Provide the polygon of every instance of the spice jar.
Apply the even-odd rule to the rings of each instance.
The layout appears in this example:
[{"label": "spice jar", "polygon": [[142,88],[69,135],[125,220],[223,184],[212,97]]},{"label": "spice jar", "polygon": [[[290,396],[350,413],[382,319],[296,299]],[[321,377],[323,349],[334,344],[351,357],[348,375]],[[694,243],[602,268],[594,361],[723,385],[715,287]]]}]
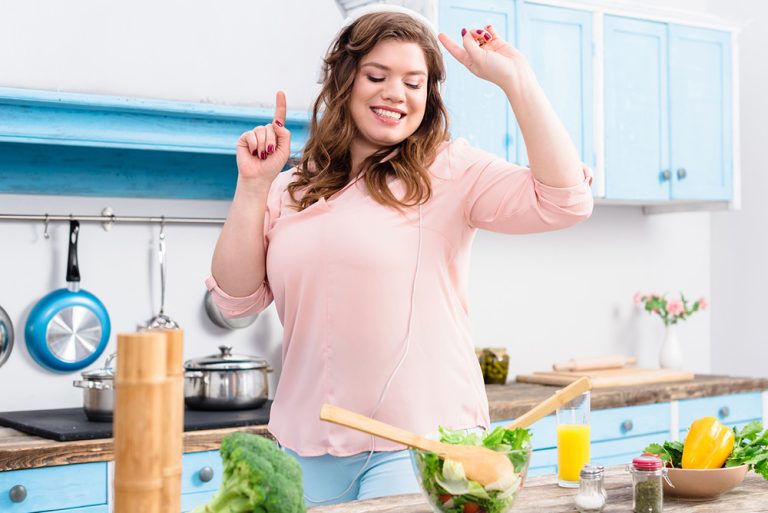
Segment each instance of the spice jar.
[{"label": "spice jar", "polygon": [[485,348],[481,349],[476,349],[476,352],[484,379],[485,384],[505,384],[507,379],[509,364],[509,355],[505,348]]},{"label": "spice jar", "polygon": [[662,480],[665,469],[661,460],[657,456],[644,455],[633,459],[630,471],[633,479],[633,510],[637,513],[661,513],[663,510],[663,491]]},{"label": "spice jar", "polygon": [[604,469],[603,465],[586,465],[580,470],[579,483],[579,490],[575,498],[575,502],[577,509],[580,513],[598,513],[602,511],[605,505],[607,495],[603,487]]}]

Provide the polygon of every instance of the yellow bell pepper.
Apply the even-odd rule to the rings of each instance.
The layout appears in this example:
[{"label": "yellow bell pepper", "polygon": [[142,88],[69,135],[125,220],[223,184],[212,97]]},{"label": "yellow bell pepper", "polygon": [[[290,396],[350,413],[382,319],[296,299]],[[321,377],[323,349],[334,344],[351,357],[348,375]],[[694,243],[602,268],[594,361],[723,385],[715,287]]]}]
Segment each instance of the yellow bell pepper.
[{"label": "yellow bell pepper", "polygon": [[733,450],[735,438],[732,430],[718,421],[716,417],[704,417],[694,421],[691,425],[683,446],[682,467],[690,469],[705,469],[720,468],[724,463]]}]

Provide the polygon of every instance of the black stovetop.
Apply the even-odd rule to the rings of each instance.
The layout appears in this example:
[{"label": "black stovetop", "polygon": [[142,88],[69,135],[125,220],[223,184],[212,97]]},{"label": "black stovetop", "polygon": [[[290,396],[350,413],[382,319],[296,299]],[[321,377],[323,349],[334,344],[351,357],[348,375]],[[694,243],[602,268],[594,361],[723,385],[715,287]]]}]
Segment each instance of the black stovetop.
[{"label": "black stovetop", "polygon": [[[89,440],[112,437],[112,422],[93,422],[87,418],[82,408],[66,408],[60,409],[6,412],[0,414],[0,425],[38,436],[59,441]],[[256,425],[264,425],[268,424],[271,400],[258,409],[219,411],[185,410],[184,431],[188,431]]]}]

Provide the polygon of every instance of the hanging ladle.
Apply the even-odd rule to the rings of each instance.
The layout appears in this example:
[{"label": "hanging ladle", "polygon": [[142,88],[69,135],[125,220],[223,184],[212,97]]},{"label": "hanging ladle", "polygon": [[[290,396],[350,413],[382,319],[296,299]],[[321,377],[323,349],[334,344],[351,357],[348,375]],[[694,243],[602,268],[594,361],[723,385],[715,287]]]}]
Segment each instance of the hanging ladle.
[{"label": "hanging ladle", "polygon": [[179,328],[178,323],[165,314],[164,309],[166,282],[166,246],[164,228],[164,221],[161,221],[161,228],[159,236],[158,253],[158,259],[160,264],[161,294],[160,308],[158,314],[146,322],[146,329],[175,329]]},{"label": "hanging ladle", "polygon": [[[468,479],[475,481],[485,487],[489,486],[503,488],[502,484],[514,480],[514,468],[506,455],[481,446],[455,445],[428,439],[424,437],[373,419],[330,404],[324,404],[321,409],[320,419],[373,435],[414,448],[432,452],[445,459],[449,459],[461,464]],[[509,429],[527,427],[583,393],[591,389],[591,382],[588,377],[583,377],[560,390],[508,425]]]}]

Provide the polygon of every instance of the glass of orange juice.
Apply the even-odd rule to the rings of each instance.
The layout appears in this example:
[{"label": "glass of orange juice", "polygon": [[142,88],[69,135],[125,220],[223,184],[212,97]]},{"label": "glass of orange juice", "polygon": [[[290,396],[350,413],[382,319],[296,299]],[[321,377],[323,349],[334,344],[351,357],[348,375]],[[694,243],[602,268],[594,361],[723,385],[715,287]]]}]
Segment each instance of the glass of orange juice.
[{"label": "glass of orange juice", "polygon": [[557,409],[557,421],[558,483],[561,487],[577,488],[579,484],[579,473],[583,466],[590,462],[590,427],[589,423],[590,409],[590,392],[588,391]]}]

